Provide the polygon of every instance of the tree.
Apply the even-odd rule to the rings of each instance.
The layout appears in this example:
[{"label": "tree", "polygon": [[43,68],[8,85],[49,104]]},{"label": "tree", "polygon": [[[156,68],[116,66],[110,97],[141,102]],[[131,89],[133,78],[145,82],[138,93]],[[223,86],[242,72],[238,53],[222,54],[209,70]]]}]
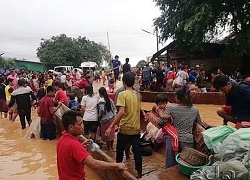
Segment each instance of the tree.
[{"label": "tree", "polygon": [[10,58],[7,58],[7,59],[0,56],[0,67],[6,68],[15,67],[15,57],[14,59]]},{"label": "tree", "polygon": [[159,29],[162,40],[166,40],[170,37],[174,39],[177,45],[182,49],[186,48],[196,50],[201,48],[203,42],[212,42],[216,36],[221,36],[226,31],[236,36],[230,43],[230,53],[235,52],[238,56],[247,53],[249,56],[250,52],[250,4],[249,0],[175,0],[154,0],[161,11],[161,16],[154,20],[154,25]]},{"label": "tree", "polygon": [[46,40],[42,39],[42,42],[40,43],[40,47],[37,48],[37,55],[40,60],[46,67],[51,68],[58,65],[71,65],[77,67],[79,67],[80,63],[86,61],[91,61],[95,62],[99,65],[101,62],[103,54],[105,57],[106,55],[107,48],[105,48],[105,46],[98,44],[93,41],[89,41],[86,37],[79,37],[75,39],[75,38],[68,37],[64,34],[62,34],[58,36],[54,36],[50,39]]},{"label": "tree", "polygon": [[136,67],[140,68],[144,67],[147,63],[145,60],[141,60],[137,63]]}]

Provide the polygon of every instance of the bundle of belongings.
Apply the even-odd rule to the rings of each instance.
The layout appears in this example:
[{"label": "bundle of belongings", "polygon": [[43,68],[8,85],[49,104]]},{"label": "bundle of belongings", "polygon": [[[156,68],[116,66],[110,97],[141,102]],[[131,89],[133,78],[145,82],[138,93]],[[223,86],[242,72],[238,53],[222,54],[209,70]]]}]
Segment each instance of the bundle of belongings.
[{"label": "bundle of belongings", "polygon": [[207,130],[203,132],[204,140],[207,146],[214,154],[214,163],[210,166],[205,166],[200,169],[192,174],[190,178],[193,179],[198,178],[203,179],[201,178],[209,177],[216,180],[225,179],[234,179],[245,180],[249,179],[250,161],[250,128],[244,128],[236,129],[229,126],[218,126]]},{"label": "bundle of belongings", "polygon": [[[40,117],[37,117],[36,119],[32,121],[31,125],[24,137],[24,138],[28,139],[26,138],[40,138],[40,129],[41,131]],[[60,107],[54,114],[55,115],[54,122],[57,128],[60,132],[63,130],[63,126],[61,120],[62,120],[62,116],[66,111],[70,110],[67,106],[62,103],[62,105]]]}]

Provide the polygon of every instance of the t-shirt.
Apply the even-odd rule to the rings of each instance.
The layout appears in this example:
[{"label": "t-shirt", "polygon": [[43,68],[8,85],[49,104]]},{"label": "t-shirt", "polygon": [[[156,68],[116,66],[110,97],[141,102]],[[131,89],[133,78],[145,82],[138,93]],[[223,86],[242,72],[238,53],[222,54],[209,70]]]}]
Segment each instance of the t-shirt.
[{"label": "t-shirt", "polygon": [[58,170],[59,180],[69,180],[84,179],[85,177],[84,166],[82,163],[89,154],[79,141],[73,136],[69,134],[65,131],[63,131],[62,134],[57,143],[57,166]]},{"label": "t-shirt", "polygon": [[120,121],[119,126],[119,132],[123,134],[131,135],[135,135],[140,133],[140,120],[141,98],[140,94],[136,91],[132,90],[127,90],[120,92],[118,95],[116,106],[124,107],[125,109],[125,113]]},{"label": "t-shirt", "polygon": [[98,121],[98,114],[97,109],[98,97],[97,95],[93,95],[92,97],[88,95],[84,96],[83,97],[81,103],[82,106],[85,106],[85,111],[83,116],[83,120],[86,121]]},{"label": "t-shirt", "polygon": [[120,66],[120,64],[121,64],[119,60],[112,60],[113,69],[114,68],[115,68],[117,69],[114,69],[115,72],[119,72],[119,68],[117,68],[116,67]]},{"label": "t-shirt", "polygon": [[66,93],[67,92],[65,92],[60,88],[59,88],[56,93],[55,96],[55,98],[54,99],[62,102],[66,105],[68,105],[69,101],[67,96]]},{"label": "t-shirt", "polygon": [[40,114],[41,120],[41,124],[46,124],[53,123],[53,114],[51,114],[49,109],[52,107],[54,107],[54,104],[52,98],[47,95],[45,95],[38,103],[39,108],[40,106]]},{"label": "t-shirt", "polygon": [[125,74],[127,72],[131,71],[131,67],[130,64],[126,63],[123,65],[123,73]]},{"label": "t-shirt", "polygon": [[7,85],[5,88],[5,93],[7,102],[8,101],[10,101],[11,95],[12,94],[8,91],[12,88],[13,89],[10,85]]},{"label": "t-shirt", "polygon": [[176,75],[175,84],[182,86],[184,86],[186,84],[189,77],[187,73],[184,71],[183,70],[179,71]]},{"label": "t-shirt", "polygon": [[192,133],[194,122],[201,123],[201,120],[199,112],[197,108],[192,106],[190,108],[186,106],[177,105],[174,105],[167,107],[164,113],[167,114],[171,115],[173,119],[173,124],[175,128],[176,128],[179,135],[179,138],[181,142],[185,142],[192,143],[193,141],[193,135]]},{"label": "t-shirt", "polygon": [[149,66],[145,66],[142,71],[142,75],[143,81],[150,81],[151,79],[151,68]]}]

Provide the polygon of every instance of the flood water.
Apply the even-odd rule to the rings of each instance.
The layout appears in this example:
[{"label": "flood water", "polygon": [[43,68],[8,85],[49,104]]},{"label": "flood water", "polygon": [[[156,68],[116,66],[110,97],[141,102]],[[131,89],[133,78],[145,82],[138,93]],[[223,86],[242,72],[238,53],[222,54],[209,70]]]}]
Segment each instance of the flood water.
[{"label": "flood water", "polygon": [[[57,140],[50,141],[38,139],[24,139],[24,135],[25,135],[29,128],[28,126],[24,131],[20,127],[19,117],[15,122],[11,122],[7,119],[1,118],[0,121],[0,179],[17,180],[45,180],[43,179],[53,180],[58,179],[56,161],[56,144]],[[194,105],[199,108],[202,120],[206,122],[211,125],[222,125],[222,120],[216,115],[216,109],[221,105]],[[158,167],[159,168],[165,165],[158,162],[163,162],[162,156],[154,157],[154,158],[150,157],[143,157],[144,166],[143,166],[144,172],[151,169],[149,168],[156,162],[159,164]],[[85,166],[85,171],[87,175],[86,180],[101,180],[100,176],[93,170]],[[151,109],[154,103],[142,103],[142,107],[146,109]],[[36,121],[36,114],[34,109],[33,112],[33,120]]]},{"label": "flood water", "polygon": [[[57,174],[56,159],[56,140],[49,141],[45,141],[40,139],[25,139],[23,138],[27,131],[29,127],[28,126],[25,130],[21,130],[20,125],[18,118],[15,122],[11,122],[7,119],[1,118],[0,121],[0,179],[19,180],[26,179],[24,180],[33,179],[49,179],[53,180],[58,178]],[[199,108],[202,120],[212,125],[220,125],[222,122],[220,118],[216,115],[216,109],[221,106],[217,105],[194,105]],[[150,163],[162,161],[162,157],[154,157],[154,162],[152,162],[152,157],[144,157],[143,161],[144,163],[144,169],[150,169]],[[97,180],[101,179],[94,171],[86,167],[85,170],[87,175],[86,180]],[[148,109],[152,107],[153,103],[142,103],[142,107]],[[33,112],[33,120],[35,120],[35,112]],[[159,167],[163,167],[163,164],[159,164]],[[155,158],[159,158],[159,161],[156,159]]]}]

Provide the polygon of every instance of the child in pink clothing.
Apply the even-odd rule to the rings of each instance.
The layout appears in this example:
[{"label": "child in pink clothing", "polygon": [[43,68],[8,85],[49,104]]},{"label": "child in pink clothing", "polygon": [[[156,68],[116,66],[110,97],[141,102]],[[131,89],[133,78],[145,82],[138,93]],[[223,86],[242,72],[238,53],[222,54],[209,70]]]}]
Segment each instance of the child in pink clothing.
[{"label": "child in pink clothing", "polygon": [[161,140],[164,133],[171,137],[171,139],[173,150],[176,154],[178,152],[179,148],[179,140],[178,133],[174,126],[173,127],[171,116],[166,114],[164,114],[164,112],[169,103],[168,104],[168,99],[166,95],[162,94],[158,94],[156,97],[155,101],[156,105],[154,106],[152,110],[154,114],[158,116],[157,123],[161,128],[158,133],[156,139],[157,140]]}]

